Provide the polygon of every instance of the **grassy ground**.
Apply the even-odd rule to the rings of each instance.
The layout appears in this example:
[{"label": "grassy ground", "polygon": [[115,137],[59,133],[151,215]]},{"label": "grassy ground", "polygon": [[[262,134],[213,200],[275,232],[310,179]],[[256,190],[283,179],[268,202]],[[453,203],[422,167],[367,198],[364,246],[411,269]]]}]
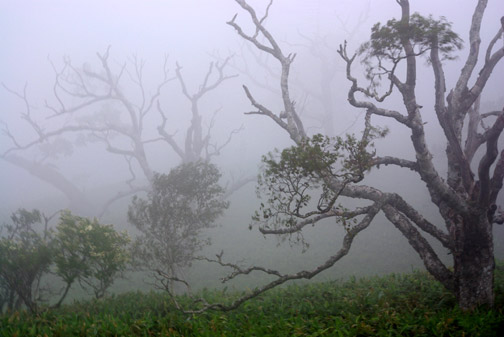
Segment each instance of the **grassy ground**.
[{"label": "grassy ground", "polygon": [[[0,316],[0,336],[193,336],[486,336],[504,336],[504,269],[500,266],[496,272],[496,305],[494,309],[481,308],[471,313],[465,313],[458,309],[454,298],[429,276],[422,272],[416,272],[404,275],[392,274],[387,276],[299,286],[295,285],[273,290],[231,312],[209,312],[196,316],[186,316],[174,309],[166,294],[131,292],[97,301],[76,302],[57,310],[47,311],[35,316],[23,312]],[[229,294],[219,291],[203,290],[202,294],[210,301],[230,300],[239,294]]]}]

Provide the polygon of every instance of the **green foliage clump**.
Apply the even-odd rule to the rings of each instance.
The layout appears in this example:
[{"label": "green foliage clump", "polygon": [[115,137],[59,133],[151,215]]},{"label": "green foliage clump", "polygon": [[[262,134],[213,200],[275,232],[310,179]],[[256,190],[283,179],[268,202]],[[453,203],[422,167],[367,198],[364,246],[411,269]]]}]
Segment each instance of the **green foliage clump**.
[{"label": "green foliage clump", "polygon": [[[465,312],[459,309],[455,298],[428,274],[422,271],[404,275],[399,274],[361,279],[352,278],[345,282],[314,283],[306,285],[293,285],[275,289],[245,303],[237,309],[226,313],[214,311],[192,316],[184,315],[173,306],[167,293],[128,293],[101,300],[79,302],[36,315],[20,312],[0,317],[0,335],[5,336],[208,336],[480,336],[485,337],[500,336],[504,333],[503,271],[500,267],[496,272],[496,306],[492,309],[485,307],[478,308],[472,312]],[[205,290],[200,293],[208,300],[231,301],[240,294],[211,290]],[[185,295],[178,298],[180,304],[187,304],[190,300]]]},{"label": "green foliage clump", "polygon": [[[462,40],[457,33],[452,30],[452,24],[443,17],[437,20],[431,16],[425,17],[417,13],[413,13],[410,17],[410,21],[406,22],[394,19],[388,20],[386,24],[376,23],[372,28],[371,36],[369,41],[361,45],[359,49],[359,54],[364,55],[362,62],[366,67],[366,76],[371,82],[372,87],[378,86],[383,74],[393,73],[396,65],[407,56],[404,49],[404,42],[409,41],[414,49],[413,51],[415,56],[423,55],[427,51],[433,48],[438,48],[442,60],[451,60],[455,58],[452,53],[462,48]],[[387,62],[393,66],[387,70]]]},{"label": "green foliage clump", "polygon": [[[369,150],[373,148],[372,140],[385,136],[388,131],[370,127],[364,138],[360,139],[350,134],[345,137],[329,137],[318,134],[304,140],[298,145],[284,149],[280,154],[278,150],[263,157],[263,164],[262,171],[258,178],[257,194],[259,198],[267,201],[262,203],[252,219],[266,228],[291,228],[296,226],[298,219],[306,219],[314,215],[328,213],[333,207],[342,208],[334,205],[343,187],[350,183],[356,183],[362,180],[366,171],[371,168],[375,152]],[[333,187],[334,181],[341,185],[339,189]],[[315,210],[305,211],[306,207],[312,210],[315,206]]]},{"label": "green foliage clump", "polygon": [[84,286],[91,289],[97,298],[104,296],[106,291],[113,283],[116,276],[125,269],[129,261],[129,252],[127,248],[130,238],[126,232],[117,232],[112,225],[100,224],[97,219],[91,220],[87,218],[72,215],[70,211],[66,210],[61,213],[59,225],[57,227],[54,261],[56,266],[56,273],[70,286],[76,279]]},{"label": "green foliage clump", "polygon": [[[130,240],[127,233],[119,233],[114,230],[113,226],[100,224],[96,219],[92,220],[73,215],[68,211],[62,211],[60,221],[55,230],[48,228],[48,219],[37,210],[29,211],[20,209],[11,216],[13,225],[5,225],[6,234],[0,238],[0,312],[5,309],[9,311],[20,309],[22,304],[32,312],[37,312],[40,303],[48,299],[43,296],[54,295],[55,289],[49,284],[43,284],[42,279],[50,273],[54,274],[62,278],[66,285],[56,306],[60,305],[66,296],[72,284],[77,280],[82,285],[93,290],[94,295],[98,298],[103,296],[115,279],[126,267],[129,260],[129,251],[127,246]],[[37,225],[44,228],[38,230]]]},{"label": "green foliage clump", "polygon": [[409,40],[416,49],[417,54],[422,54],[434,46],[438,47],[443,56],[448,59],[452,58],[451,53],[462,48],[462,41],[458,34],[451,29],[452,25],[444,16],[437,20],[431,16],[425,17],[417,13],[413,13],[410,17],[410,21],[406,22],[394,19],[388,20],[386,24],[377,23],[372,27],[371,39],[362,45],[360,52],[367,52],[372,56],[382,56],[386,57],[390,60],[396,60],[401,57],[404,52],[403,41]]},{"label": "green foliage clump", "polygon": [[141,233],[134,243],[133,256],[138,266],[152,270],[159,270],[171,276],[175,275],[178,269],[188,266],[194,258],[194,254],[210,241],[201,237],[202,230],[215,226],[215,222],[228,206],[228,202],[223,200],[224,189],[219,185],[220,172],[214,165],[203,161],[183,164],[171,170],[169,174],[155,174],[152,183],[152,189],[148,194],[146,199],[134,197],[128,211],[128,219]]}]

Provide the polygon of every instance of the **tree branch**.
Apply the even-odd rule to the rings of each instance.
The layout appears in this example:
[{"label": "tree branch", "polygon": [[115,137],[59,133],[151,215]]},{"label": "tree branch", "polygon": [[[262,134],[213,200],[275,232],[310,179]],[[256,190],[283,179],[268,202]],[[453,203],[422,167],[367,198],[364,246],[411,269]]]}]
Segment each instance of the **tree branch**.
[{"label": "tree branch", "polygon": [[310,225],[314,225],[321,220],[328,218],[337,217],[343,218],[346,220],[354,218],[359,215],[367,214],[373,210],[373,206],[368,206],[366,207],[358,208],[352,211],[344,211],[334,208],[322,214],[297,222],[291,226],[288,227],[271,229],[270,228],[260,227],[259,230],[262,234],[266,235],[275,234],[279,235],[288,234],[292,234],[301,231],[305,226]]},{"label": "tree branch", "polygon": [[[267,29],[263,26],[263,22],[266,17],[267,13],[263,19],[259,20],[253,8],[248,5],[245,0],[235,0],[241,7],[248,12],[256,28],[256,32],[254,36],[250,36],[244,33],[240,26],[235,23],[236,15],[228,22],[238,33],[241,37],[255,45],[259,49],[273,56],[280,62],[282,69],[280,83],[284,108],[284,114],[287,120],[287,129],[292,139],[296,142],[301,141],[306,135],[303,125],[296,111],[294,102],[290,99],[289,86],[288,82],[289,78],[290,65],[295,60],[295,54],[290,54],[285,56],[276,41]],[[264,36],[272,47],[267,47],[257,40],[258,31]],[[250,97],[250,93],[246,96]],[[277,120],[274,121],[278,124]],[[267,11],[269,10],[270,4]]]},{"label": "tree branch", "polygon": [[352,84],[348,93],[348,100],[351,105],[358,108],[364,108],[376,115],[393,118],[400,123],[405,125],[409,125],[409,121],[407,117],[396,111],[379,108],[373,103],[365,101],[358,101],[355,96],[355,93],[360,92],[368,97],[372,97],[379,102],[383,101],[387,97],[392,93],[391,89],[381,97],[378,97],[366,89],[358,86],[358,83],[356,78],[351,75],[351,68],[352,64],[357,54],[355,54],[351,57],[348,56],[347,51],[347,45],[346,42],[344,44],[339,46],[338,53],[346,63],[346,77]]},{"label": "tree branch", "polygon": [[378,167],[376,168],[380,168],[380,165],[395,165],[400,167],[407,168],[413,171],[418,171],[418,163],[404,159],[395,157],[387,156],[383,156],[385,157],[374,157],[372,165]]},{"label": "tree branch", "polygon": [[398,228],[407,239],[410,244],[420,256],[425,266],[430,273],[449,290],[455,291],[454,277],[452,272],[441,262],[433,249],[425,239],[411,224],[405,216],[400,213],[394,208],[389,205],[384,205],[383,210],[388,220],[392,222],[396,228]]},{"label": "tree branch", "polygon": [[357,234],[368,227],[373,219],[380,209],[380,204],[374,204],[364,218],[356,225],[350,229],[344,237],[341,248],[332,256],[327,259],[324,263],[313,269],[301,271],[294,274],[283,274],[277,271],[257,266],[246,268],[242,268],[235,264],[223,262],[221,258],[223,255],[217,255],[218,260],[206,259],[208,261],[213,262],[225,267],[232,268],[233,272],[222,279],[222,282],[226,282],[240,275],[247,274],[253,271],[260,271],[272,276],[276,276],[276,279],[260,287],[256,288],[249,293],[242,296],[229,304],[219,303],[208,303],[203,299],[197,299],[204,304],[198,309],[189,310],[178,307],[186,314],[195,314],[202,313],[209,310],[230,311],[235,309],[245,302],[260,295],[269,290],[288,281],[302,279],[310,279],[331,267],[342,258],[348,254],[354,239]]},{"label": "tree branch", "polygon": [[498,154],[497,141],[504,128],[504,110],[502,115],[498,117],[491,129],[485,132],[486,137],[485,135],[487,146],[486,152],[480,161],[478,169],[479,183],[479,200],[480,204],[484,207],[489,205],[491,188],[490,181],[490,175],[489,171],[491,166],[494,162]]}]

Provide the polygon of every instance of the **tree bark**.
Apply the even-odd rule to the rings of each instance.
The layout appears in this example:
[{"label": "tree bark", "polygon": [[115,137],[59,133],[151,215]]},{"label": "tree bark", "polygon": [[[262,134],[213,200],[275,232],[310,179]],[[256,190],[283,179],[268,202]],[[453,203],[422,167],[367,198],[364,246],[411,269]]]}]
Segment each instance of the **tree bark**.
[{"label": "tree bark", "polygon": [[489,222],[486,214],[481,214],[478,216],[465,217],[460,225],[462,231],[457,231],[460,236],[455,239],[456,245],[454,259],[454,270],[456,286],[456,294],[460,307],[464,310],[471,310],[480,305],[486,305],[493,306],[494,302],[494,280],[493,276],[495,267],[492,234],[492,224]]}]

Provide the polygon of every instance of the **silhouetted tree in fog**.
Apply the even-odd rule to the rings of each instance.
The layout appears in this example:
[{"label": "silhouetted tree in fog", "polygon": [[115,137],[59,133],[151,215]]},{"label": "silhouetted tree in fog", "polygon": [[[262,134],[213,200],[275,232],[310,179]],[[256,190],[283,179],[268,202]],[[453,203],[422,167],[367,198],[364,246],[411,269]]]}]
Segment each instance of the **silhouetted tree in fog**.
[{"label": "silhouetted tree in fog", "polygon": [[[148,192],[154,176],[152,161],[148,154],[148,147],[154,143],[164,144],[178,155],[181,162],[208,160],[219,154],[240,129],[229,130],[227,139],[220,143],[211,138],[217,110],[205,125],[203,115],[209,113],[200,107],[200,100],[236,75],[226,75],[225,70],[229,57],[218,63],[211,62],[196,93],[190,93],[183,75],[182,68],[177,62],[175,76],[170,76],[166,57],[161,73],[161,79],[151,94],[145,82],[144,61],[135,57],[117,67],[110,62],[110,46],[104,54],[97,53],[99,64],[96,70],[89,63],[77,68],[67,56],[60,69],[53,65],[56,78],[53,85],[54,101],[45,101],[45,119],[35,115],[26,88],[20,93],[3,86],[25,104],[20,117],[27,123],[30,131],[22,136],[33,134],[31,140],[23,141],[19,134],[4,123],[3,130],[6,140],[0,158],[26,171],[62,192],[69,199],[71,207],[102,215],[113,202],[140,192]],[[101,143],[109,154],[122,157],[131,177],[125,181],[125,188],[114,195],[110,195],[98,211],[93,210],[88,195],[58,168],[57,160],[62,157],[70,157],[77,147]],[[176,79],[182,88],[182,94],[190,103],[190,123],[186,130],[183,142],[179,143],[173,135],[177,131],[170,122],[174,114],[181,115],[181,111],[168,111],[160,101],[167,84]],[[151,134],[157,131],[157,136]]]}]

